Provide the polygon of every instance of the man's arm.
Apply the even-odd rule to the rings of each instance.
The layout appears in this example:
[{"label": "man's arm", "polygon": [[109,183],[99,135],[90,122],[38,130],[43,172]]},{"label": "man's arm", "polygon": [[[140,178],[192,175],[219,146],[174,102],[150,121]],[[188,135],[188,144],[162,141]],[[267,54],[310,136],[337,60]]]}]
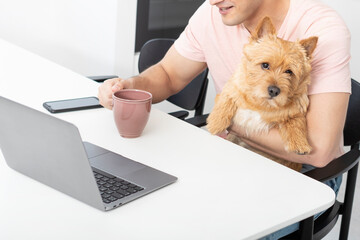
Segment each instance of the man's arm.
[{"label": "man's arm", "polygon": [[318,167],[324,167],[335,158],[340,156],[343,152],[342,145],[343,138],[342,137],[349,97],[349,93],[322,93],[322,94],[309,95],[310,104],[307,116],[308,140],[313,149],[311,153],[307,155],[298,155],[294,153],[287,153],[284,148],[284,145],[277,129],[273,129],[267,134],[246,136],[244,129],[233,126],[230,131],[241,137],[243,141],[252,146],[277,157],[285,159],[294,162],[309,164]]},{"label": "man's arm", "polygon": [[111,109],[112,107],[112,93],[121,89],[132,88],[144,90],[151,92],[153,96],[153,103],[157,103],[166,99],[170,96],[180,91],[192,80],[206,68],[206,63],[194,61],[184,57],[177,52],[173,45],[161,61],[143,72],[139,75],[126,79],[119,78],[106,80],[99,88],[98,96],[101,104],[105,107]]}]

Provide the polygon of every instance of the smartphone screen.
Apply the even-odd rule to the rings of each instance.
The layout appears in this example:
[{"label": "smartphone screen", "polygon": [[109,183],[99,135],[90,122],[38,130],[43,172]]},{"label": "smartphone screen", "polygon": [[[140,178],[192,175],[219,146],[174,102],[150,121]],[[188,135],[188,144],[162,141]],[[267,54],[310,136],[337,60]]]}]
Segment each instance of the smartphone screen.
[{"label": "smartphone screen", "polygon": [[83,98],[72,99],[53,101],[45,102],[43,105],[49,112],[54,113],[64,112],[71,111],[82,110],[87,109],[98,108],[102,107],[99,102],[98,98],[94,97],[87,97]]}]

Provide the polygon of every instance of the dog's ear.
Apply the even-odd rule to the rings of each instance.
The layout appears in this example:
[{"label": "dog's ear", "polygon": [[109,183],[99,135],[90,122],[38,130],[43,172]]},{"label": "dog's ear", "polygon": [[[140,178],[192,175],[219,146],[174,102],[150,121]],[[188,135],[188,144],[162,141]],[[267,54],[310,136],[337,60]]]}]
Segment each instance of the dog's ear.
[{"label": "dog's ear", "polygon": [[257,40],[265,36],[266,35],[276,35],[276,30],[270,18],[266,16],[266,17],[263,18],[257,26],[253,34],[252,33],[252,38],[255,40]]},{"label": "dog's ear", "polygon": [[316,47],[318,41],[318,37],[314,36],[306,39],[301,40],[300,43],[304,48],[306,52],[308,58],[311,58],[314,51]]}]

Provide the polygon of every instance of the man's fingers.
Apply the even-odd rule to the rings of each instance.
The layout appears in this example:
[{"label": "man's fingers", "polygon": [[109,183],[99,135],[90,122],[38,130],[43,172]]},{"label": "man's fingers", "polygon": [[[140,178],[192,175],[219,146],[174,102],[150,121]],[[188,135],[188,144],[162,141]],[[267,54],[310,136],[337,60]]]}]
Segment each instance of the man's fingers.
[{"label": "man's fingers", "polygon": [[116,79],[109,79],[103,82],[98,89],[98,95],[99,101],[101,105],[108,109],[112,109],[113,100],[112,99],[112,92],[113,94],[112,87],[121,79],[114,78]]},{"label": "man's fingers", "polygon": [[113,104],[112,95],[113,93],[122,89],[127,88],[131,86],[130,82],[122,79],[120,78],[112,78],[114,79],[109,79],[103,82],[100,86],[98,90],[98,96],[100,104],[106,108],[111,109],[112,109]]},{"label": "man's fingers", "polygon": [[112,86],[112,92],[115,92],[120,90],[124,88],[121,83],[116,83],[116,84]]}]

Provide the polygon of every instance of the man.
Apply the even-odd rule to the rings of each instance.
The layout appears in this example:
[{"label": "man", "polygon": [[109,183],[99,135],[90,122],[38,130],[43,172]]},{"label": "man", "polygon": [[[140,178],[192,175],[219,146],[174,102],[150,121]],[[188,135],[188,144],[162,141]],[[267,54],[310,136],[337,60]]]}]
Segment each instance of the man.
[{"label": "man", "polygon": [[[191,18],[188,25],[177,41],[170,49],[162,61],[139,75],[128,79],[109,79],[99,87],[99,98],[102,105],[110,109],[112,108],[111,93],[119,89],[126,88],[135,88],[150,91],[153,95],[155,103],[165,99],[184,88],[194,77],[208,67],[214,82],[217,93],[221,92],[222,88],[241,60],[243,45],[248,42],[248,38],[260,20],[265,16],[269,16],[277,30],[278,37],[291,41],[302,39],[312,36],[318,36],[319,40],[313,56],[312,67],[312,82],[309,88],[309,96],[310,104],[307,115],[308,137],[309,142],[313,149],[309,155],[300,155],[285,152],[278,130],[273,129],[267,134],[246,136],[244,129],[233,127],[229,130],[240,136],[250,145],[275,156],[292,161],[319,167],[325,166],[334,159],[343,153],[343,138],[342,134],[351,87],[349,62],[350,58],[350,33],[341,19],[334,11],[320,2],[311,0],[208,0],[202,5]],[[327,183],[337,192],[341,182],[341,178]],[[286,235],[288,231],[268,237],[273,240],[282,235]]]}]

